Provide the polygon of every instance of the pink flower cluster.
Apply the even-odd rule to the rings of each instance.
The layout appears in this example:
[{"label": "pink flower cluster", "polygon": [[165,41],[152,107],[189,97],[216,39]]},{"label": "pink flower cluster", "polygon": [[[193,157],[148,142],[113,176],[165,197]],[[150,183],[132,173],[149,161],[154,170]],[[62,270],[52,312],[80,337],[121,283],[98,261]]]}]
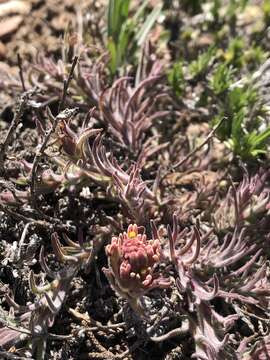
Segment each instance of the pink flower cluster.
[{"label": "pink flower cluster", "polygon": [[147,240],[146,234],[139,234],[137,225],[129,225],[127,232],[125,232],[117,237],[112,238],[111,244],[106,247],[106,251],[109,262],[109,269],[104,270],[106,275],[114,289],[121,295],[128,298],[134,298],[144,294],[148,290],[158,287],[167,287],[170,283],[168,279],[162,277],[156,270],[156,265],[160,262],[161,256],[161,249],[159,239]]}]

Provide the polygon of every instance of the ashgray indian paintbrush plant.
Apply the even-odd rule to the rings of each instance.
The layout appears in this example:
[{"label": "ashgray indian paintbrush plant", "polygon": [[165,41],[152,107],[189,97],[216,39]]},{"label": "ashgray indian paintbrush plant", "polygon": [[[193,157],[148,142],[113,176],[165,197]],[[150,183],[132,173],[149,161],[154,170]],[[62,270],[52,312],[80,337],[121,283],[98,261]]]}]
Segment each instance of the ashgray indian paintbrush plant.
[{"label": "ashgray indian paintbrush plant", "polygon": [[[156,258],[164,267],[171,281],[170,285],[166,284],[166,288],[175,289],[178,293],[178,309],[186,318],[189,326],[185,326],[185,331],[193,336],[195,347],[195,351],[192,357],[199,359],[238,359],[238,352],[233,338],[228,332],[243,315],[241,311],[248,307],[252,309],[253,314],[260,314],[260,310],[268,311],[270,296],[270,288],[268,278],[269,266],[263,254],[262,244],[258,242],[252,242],[253,234],[241,215],[246,208],[254,206],[251,200],[254,197],[263,203],[259,210],[266,214],[267,210],[266,204],[269,200],[269,190],[263,186],[265,179],[257,176],[250,179],[246,174],[243,180],[239,185],[233,198],[230,190],[227,196],[227,201],[232,200],[234,207],[238,210],[240,215],[234,218],[234,224],[225,234],[214,228],[209,228],[206,232],[199,223],[189,228],[179,226],[176,213],[173,217],[173,226],[168,226],[167,231],[168,241],[159,235],[159,231],[152,222],[153,235],[158,246],[158,254]],[[128,232],[113,239],[107,250],[107,254],[109,262],[109,270],[105,270],[109,281],[117,294],[126,299],[139,316],[143,316],[144,312],[133,306],[135,300],[140,303],[146,289],[143,280],[147,279],[151,266],[143,271],[144,266],[151,265],[140,248],[140,242],[136,230],[138,226],[129,227]],[[256,193],[264,188],[263,201],[256,197]],[[226,316],[220,312],[220,305],[225,310]],[[161,288],[164,280],[156,285]],[[138,281],[140,281],[141,290],[138,291]],[[182,333],[175,329],[175,335]],[[151,250],[152,257],[156,250]],[[223,213],[224,217],[231,214]],[[151,249],[149,244],[146,249]],[[223,203],[215,206],[223,206]]]}]

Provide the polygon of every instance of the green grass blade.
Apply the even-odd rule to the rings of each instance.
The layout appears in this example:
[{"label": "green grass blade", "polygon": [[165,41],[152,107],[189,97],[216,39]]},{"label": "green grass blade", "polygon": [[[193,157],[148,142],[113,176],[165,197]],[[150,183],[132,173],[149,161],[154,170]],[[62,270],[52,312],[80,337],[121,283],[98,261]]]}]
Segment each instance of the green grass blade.
[{"label": "green grass blade", "polygon": [[152,11],[148,16],[144,24],[136,36],[136,40],[138,44],[138,46],[141,46],[144,42],[149,32],[156,21],[160,15],[162,9],[162,5],[160,4],[152,10]]},{"label": "green grass blade", "polygon": [[269,138],[270,138],[270,127],[268,128],[264,131],[256,136],[252,139],[252,147],[254,147],[258,146],[262,144]]}]

